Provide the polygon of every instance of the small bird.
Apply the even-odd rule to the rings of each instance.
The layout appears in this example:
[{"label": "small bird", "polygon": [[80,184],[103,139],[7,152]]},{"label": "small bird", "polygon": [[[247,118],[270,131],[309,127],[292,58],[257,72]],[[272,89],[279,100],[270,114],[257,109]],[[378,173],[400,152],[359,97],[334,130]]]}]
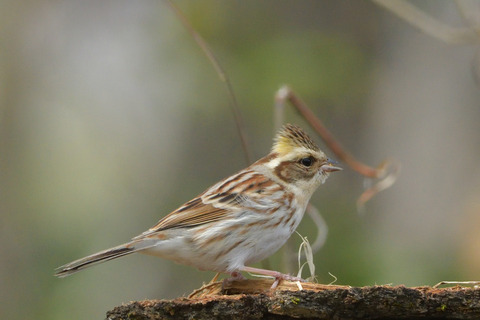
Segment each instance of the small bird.
[{"label": "small bird", "polygon": [[231,274],[230,280],[244,279],[240,272],[249,272],[274,277],[275,281],[273,287],[281,280],[297,281],[302,279],[275,271],[249,267],[247,265],[263,260],[277,251],[290,237],[301,221],[308,203],[313,193],[327,178],[330,172],[342,170],[334,165],[303,130],[298,126],[287,124],[277,133],[271,152],[248,167],[214,185],[198,196],[183,205],[163,218],[153,227],[126,243],[94,254],[72,262],[57,268],[55,275],[59,277],[65,277],[88,267],[133,253],[137,252],[169,259],[181,264],[191,265],[201,270],[207,270]]}]

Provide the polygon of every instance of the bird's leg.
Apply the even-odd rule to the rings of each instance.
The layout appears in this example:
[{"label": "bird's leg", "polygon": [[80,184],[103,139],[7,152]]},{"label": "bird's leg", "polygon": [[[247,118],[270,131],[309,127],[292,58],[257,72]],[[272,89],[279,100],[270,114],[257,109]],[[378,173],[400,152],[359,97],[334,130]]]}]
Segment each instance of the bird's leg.
[{"label": "bird's leg", "polygon": [[299,281],[304,282],[306,281],[298,277],[292,276],[287,274],[283,274],[277,271],[275,271],[245,266],[241,269],[240,270],[242,271],[259,274],[274,277],[275,279],[274,283],[272,285],[271,289],[275,289],[278,285],[281,280],[295,281]]},{"label": "bird's leg", "polygon": [[239,272],[235,271],[231,273],[232,278],[228,278],[232,281],[243,280],[247,279]]},{"label": "bird's leg", "polygon": [[230,285],[233,281],[238,281],[247,279],[240,273],[241,272],[235,271],[230,274],[232,276],[229,278],[225,278],[222,283],[222,290],[225,289],[226,286]]}]

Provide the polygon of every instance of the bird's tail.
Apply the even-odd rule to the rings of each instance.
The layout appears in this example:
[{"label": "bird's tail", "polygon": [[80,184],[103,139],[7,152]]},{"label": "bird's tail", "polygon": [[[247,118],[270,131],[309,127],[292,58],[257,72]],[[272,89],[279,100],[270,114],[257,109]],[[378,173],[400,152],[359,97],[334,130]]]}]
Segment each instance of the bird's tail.
[{"label": "bird's tail", "polygon": [[57,268],[54,275],[61,278],[68,276],[91,266],[98,264],[130,254],[139,251],[150,248],[156,244],[153,242],[142,240],[136,240],[138,241],[133,241],[108,249],[88,256],[74,261],[64,265]]}]

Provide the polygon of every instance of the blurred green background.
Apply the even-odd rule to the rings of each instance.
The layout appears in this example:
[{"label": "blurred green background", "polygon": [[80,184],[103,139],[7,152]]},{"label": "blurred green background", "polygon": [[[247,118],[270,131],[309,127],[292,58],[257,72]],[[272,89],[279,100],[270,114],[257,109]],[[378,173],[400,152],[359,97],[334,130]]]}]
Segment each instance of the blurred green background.
[{"label": "blurred green background", "polygon": [[[1,239],[0,290],[2,319],[103,319],[106,311],[129,300],[172,298],[187,294],[211,279],[212,273],[137,254],[109,262],[64,279],[53,278],[54,268],[70,261],[124,242],[153,225],[156,221],[209,186],[246,165],[229,106],[228,93],[204,55],[164,1],[16,1],[0,1],[0,217]],[[477,81],[478,59],[475,46],[451,46],[431,38],[370,1],[232,1],[175,1],[212,47],[232,81],[256,158],[268,153],[273,135],[273,94],[282,84],[290,84],[350,152],[374,167],[389,156],[403,163],[402,174],[395,185],[369,202],[363,215],[356,212],[355,201],[364,189],[365,180],[344,165],[345,171],[333,175],[312,198],[330,227],[326,244],[315,256],[317,280],[326,284],[332,281],[328,271],[338,278],[337,283],[358,286],[379,284],[432,285],[442,280],[478,280],[480,263],[480,147],[480,95]],[[415,1],[416,5],[450,25],[465,25],[453,1]],[[298,230],[312,241],[317,234],[307,216]],[[285,120],[309,128],[292,109],[288,109]],[[287,272],[278,253],[269,262],[271,268]]]}]

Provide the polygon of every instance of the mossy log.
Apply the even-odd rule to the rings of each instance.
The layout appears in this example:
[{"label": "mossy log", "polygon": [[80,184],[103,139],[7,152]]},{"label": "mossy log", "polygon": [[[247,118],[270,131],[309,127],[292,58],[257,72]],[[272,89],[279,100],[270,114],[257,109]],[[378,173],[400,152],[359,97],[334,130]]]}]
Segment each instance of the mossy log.
[{"label": "mossy log", "polygon": [[190,296],[171,300],[148,300],[132,302],[117,307],[107,313],[107,319],[111,320],[197,319],[306,319],[480,319],[480,289],[468,287],[435,288],[429,287],[383,286],[355,287],[283,281],[275,291],[269,290],[272,280],[243,280],[233,282],[222,286],[222,282],[216,282],[205,286],[193,292]]}]

